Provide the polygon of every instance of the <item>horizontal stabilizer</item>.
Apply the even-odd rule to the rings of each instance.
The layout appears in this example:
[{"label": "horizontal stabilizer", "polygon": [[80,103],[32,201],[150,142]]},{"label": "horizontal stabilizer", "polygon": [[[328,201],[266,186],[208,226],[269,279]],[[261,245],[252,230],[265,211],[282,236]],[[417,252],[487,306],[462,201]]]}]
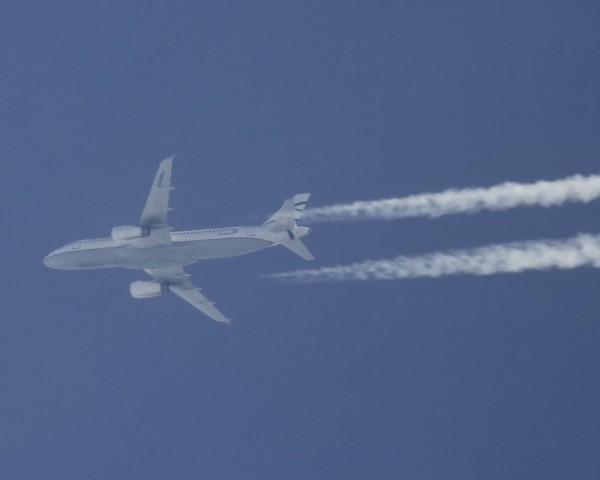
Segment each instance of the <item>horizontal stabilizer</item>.
[{"label": "horizontal stabilizer", "polygon": [[281,244],[283,246],[287,248],[301,257],[307,260],[314,260],[315,258],[299,238],[295,238]]}]

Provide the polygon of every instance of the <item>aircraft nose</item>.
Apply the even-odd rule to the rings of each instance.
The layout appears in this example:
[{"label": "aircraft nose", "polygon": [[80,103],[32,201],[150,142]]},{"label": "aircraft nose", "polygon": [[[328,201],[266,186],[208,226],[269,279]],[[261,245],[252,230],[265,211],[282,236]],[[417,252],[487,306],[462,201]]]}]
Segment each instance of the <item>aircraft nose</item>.
[{"label": "aircraft nose", "polygon": [[56,256],[55,252],[51,253],[45,257],[43,261],[46,266],[50,268],[56,268]]}]

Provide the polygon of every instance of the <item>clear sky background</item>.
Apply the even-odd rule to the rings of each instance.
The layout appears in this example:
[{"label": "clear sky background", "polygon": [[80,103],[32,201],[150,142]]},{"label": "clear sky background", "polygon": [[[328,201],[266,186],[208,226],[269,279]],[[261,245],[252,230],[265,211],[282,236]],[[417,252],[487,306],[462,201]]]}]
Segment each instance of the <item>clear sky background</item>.
[{"label": "clear sky background", "polygon": [[[495,184],[508,180],[524,182],[598,172],[600,149],[600,7],[597,1],[216,1],[2,2],[0,9],[0,154],[2,161],[3,272],[0,317],[0,478],[9,480],[60,479],[365,479],[589,479],[600,478],[599,271],[591,269],[393,281],[296,285],[257,278],[261,275],[303,268],[308,264],[283,248],[189,267],[195,281],[234,322],[229,327],[211,321],[174,296],[141,301],[129,298],[128,283],[146,277],[143,272],[112,270],[70,272],[50,270],[41,261],[48,252],[74,239],[107,236],[113,226],[137,222],[159,161],[175,153],[171,222],[178,230],[244,224],[263,221],[293,193],[311,191],[311,206]],[[402,221],[316,224],[306,242],[321,266],[514,241],[599,232],[600,203]]]}]

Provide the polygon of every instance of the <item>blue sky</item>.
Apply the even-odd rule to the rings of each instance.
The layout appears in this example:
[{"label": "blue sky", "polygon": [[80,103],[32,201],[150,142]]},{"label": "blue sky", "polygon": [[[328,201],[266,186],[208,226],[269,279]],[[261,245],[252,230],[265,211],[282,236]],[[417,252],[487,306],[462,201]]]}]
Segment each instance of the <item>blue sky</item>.
[{"label": "blue sky", "polygon": [[[210,321],[173,296],[137,302],[129,297],[128,284],[146,275],[126,270],[63,272],[45,268],[41,260],[50,251],[74,239],[107,236],[112,227],[137,221],[159,160],[175,154],[172,224],[179,229],[245,224],[266,218],[291,194],[310,190],[312,206],[498,184],[507,180],[524,182],[598,173],[599,139],[600,8],[595,1],[222,2],[4,2],[0,11],[0,92],[3,171],[4,272],[0,333],[0,468],[2,479],[214,479],[251,478],[588,479],[600,476],[598,271],[590,269],[355,283],[287,284],[257,277],[307,266],[284,248],[189,267],[195,281],[234,322],[228,327]],[[581,232],[598,233],[599,204],[593,203],[386,222],[316,224],[306,242],[322,266],[533,239],[570,237]]]}]

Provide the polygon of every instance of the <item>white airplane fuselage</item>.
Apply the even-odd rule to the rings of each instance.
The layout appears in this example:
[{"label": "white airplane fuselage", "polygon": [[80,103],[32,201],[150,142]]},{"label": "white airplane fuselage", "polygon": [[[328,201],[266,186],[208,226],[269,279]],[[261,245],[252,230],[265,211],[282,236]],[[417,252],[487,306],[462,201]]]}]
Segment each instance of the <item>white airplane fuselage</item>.
[{"label": "white airplane fuselage", "polygon": [[305,236],[311,231],[306,227],[297,227],[292,231],[274,232],[265,226],[255,226],[253,227],[232,227],[173,232],[170,233],[172,243],[168,245],[141,248],[128,241],[117,241],[110,237],[104,238],[80,240],[66,245],[50,253],[44,260],[46,266],[57,269],[77,270],[119,267],[144,270],[176,266],[186,266],[202,260],[231,257],[251,253],[283,243],[293,237],[300,238]]}]

